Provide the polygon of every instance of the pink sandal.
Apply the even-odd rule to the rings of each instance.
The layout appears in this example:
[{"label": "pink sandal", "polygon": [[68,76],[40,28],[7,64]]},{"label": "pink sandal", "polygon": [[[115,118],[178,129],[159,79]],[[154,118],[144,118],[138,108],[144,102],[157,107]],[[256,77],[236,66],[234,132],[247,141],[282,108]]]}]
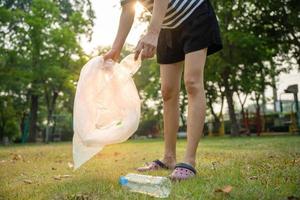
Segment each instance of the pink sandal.
[{"label": "pink sandal", "polygon": [[179,181],[189,179],[195,177],[196,173],[197,173],[194,167],[188,164],[184,163],[180,163],[176,164],[175,168],[171,175],[168,177],[173,181]]},{"label": "pink sandal", "polygon": [[159,160],[155,160],[149,163],[146,163],[146,166],[137,168],[137,171],[142,172],[147,171],[151,171],[163,169],[169,169],[166,165]]}]

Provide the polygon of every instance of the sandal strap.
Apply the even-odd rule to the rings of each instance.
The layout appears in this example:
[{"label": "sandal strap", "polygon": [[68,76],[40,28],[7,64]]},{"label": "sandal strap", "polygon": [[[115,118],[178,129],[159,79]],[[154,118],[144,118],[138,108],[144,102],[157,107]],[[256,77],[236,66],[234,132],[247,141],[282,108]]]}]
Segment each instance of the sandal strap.
[{"label": "sandal strap", "polygon": [[182,168],[187,169],[191,171],[195,174],[197,173],[194,167],[188,164],[184,163],[179,163],[175,165],[175,169],[178,168]]},{"label": "sandal strap", "polygon": [[160,166],[162,168],[168,169],[168,167],[163,163],[159,160],[157,159],[158,160],[154,160],[153,162]]}]

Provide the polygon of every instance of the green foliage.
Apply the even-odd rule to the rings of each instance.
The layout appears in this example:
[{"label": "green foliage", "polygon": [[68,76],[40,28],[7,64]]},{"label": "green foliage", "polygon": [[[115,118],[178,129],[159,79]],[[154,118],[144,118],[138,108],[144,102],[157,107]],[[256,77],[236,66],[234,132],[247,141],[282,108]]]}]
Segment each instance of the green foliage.
[{"label": "green foliage", "polygon": [[[30,132],[43,131],[47,125],[55,129],[51,123],[54,119],[54,115],[71,114],[72,110],[76,84],[81,68],[89,58],[83,53],[79,43],[81,37],[86,36],[90,39],[95,16],[90,0],[79,1],[63,0],[1,0],[0,5],[0,102],[9,102],[7,107],[1,109],[0,116],[10,128],[2,130],[1,134],[11,131],[16,123],[20,128],[25,115],[31,115]],[[269,86],[276,87],[275,78],[282,72],[286,72],[295,64],[299,65],[300,59],[299,44],[299,4],[297,0],[240,0],[234,1],[221,0],[212,2],[220,24],[224,49],[220,52],[208,58],[205,70],[205,84],[208,107],[217,122],[220,116],[219,111],[213,110],[215,105],[223,105],[225,97],[227,101],[232,124],[238,124],[234,116],[236,107],[233,96],[243,94],[257,102],[257,106],[260,106],[265,88]],[[146,123],[153,120],[162,126],[162,100],[160,90],[159,67],[154,60],[146,60],[134,78],[142,100],[142,121]],[[185,90],[181,96],[181,117],[183,122],[187,103]],[[133,51],[133,46],[126,46],[122,52],[121,59]],[[148,22],[150,18],[146,12],[139,19],[143,22]],[[290,63],[289,67],[283,70],[280,66],[283,62]],[[100,48],[97,53],[102,54],[109,48]],[[280,57],[279,61],[274,62],[274,57]],[[70,125],[64,129],[69,133]],[[239,132],[236,128],[233,132]],[[241,100],[241,104],[245,101]]]},{"label": "green foliage", "polygon": [[[60,114],[56,108],[64,104],[68,105],[73,104],[75,86],[81,66],[86,60],[79,44],[80,37],[85,36],[90,36],[93,24],[94,14],[91,8],[91,4],[89,0],[79,1],[59,0],[61,1],[45,0],[15,1],[5,0],[1,2],[0,27],[0,66],[1,70],[0,75],[1,81],[0,92],[6,93],[9,92],[11,97],[17,97],[11,101],[23,103],[16,109],[18,122],[21,122],[23,114],[30,112],[31,118],[30,132],[34,139],[37,129],[36,125],[40,121],[38,129],[43,130],[43,123],[46,119],[48,127],[52,118],[53,114]],[[30,101],[33,95],[37,97],[35,102]],[[68,112],[73,112],[70,105]],[[0,94],[0,98],[4,97]]]},{"label": "green foliage", "polygon": [[299,69],[300,65],[300,35],[299,37],[300,25],[299,21],[300,7],[298,0],[277,0],[279,1],[265,0],[261,1],[257,0],[249,0],[249,4],[252,7],[253,11],[248,14],[249,21],[253,21],[254,23],[249,24],[249,27],[256,36],[260,37],[268,38],[268,45],[273,45],[280,53],[287,56],[287,62],[292,58],[296,59],[297,64]]},{"label": "green foliage", "polygon": [[5,128],[4,126],[4,131],[5,135],[3,136],[7,136],[10,139],[15,139],[18,135],[19,137],[20,132],[19,127],[16,121],[12,119],[9,119],[11,120],[7,122]]},{"label": "green foliage", "polygon": [[[211,1],[218,18],[224,47],[222,51],[208,58],[205,69],[205,84],[208,107],[214,118],[218,123],[220,116],[219,111],[214,110],[215,105],[223,105],[223,100],[226,96],[230,115],[231,122],[235,127],[232,131],[233,134],[238,134],[238,120],[235,118],[236,108],[233,96],[238,94],[242,109],[247,99],[255,100],[259,107],[261,102],[265,102],[263,94],[267,86],[276,87],[274,80],[276,76],[283,72],[288,72],[290,68],[281,69],[282,62],[286,62],[291,63],[290,54],[299,62],[299,6],[295,0],[280,0],[275,2],[270,0],[241,0],[233,1],[221,0],[219,1]],[[145,11],[138,19],[142,22],[149,22],[149,17]],[[151,93],[157,94],[157,86],[150,84],[144,88],[154,88],[147,90]],[[279,62],[274,62],[274,57],[279,57],[283,59]],[[158,103],[155,110],[160,110],[159,105]],[[240,99],[242,93],[246,99]],[[152,98],[149,94],[145,99]],[[186,104],[184,100],[181,104]],[[184,109],[185,105],[180,106]]]},{"label": "green foliage", "polygon": [[[282,62],[287,60],[288,64],[290,59],[287,55],[293,55],[295,59],[299,62],[299,39],[298,35],[299,29],[297,16],[299,16],[299,7],[294,0],[284,1],[272,1],[266,0],[260,1],[252,0],[242,1],[244,0],[232,1],[223,0],[221,1],[213,1],[215,10],[218,17],[221,30],[224,48],[221,52],[208,58],[205,74],[208,103],[217,105],[225,94],[228,104],[231,123],[237,123],[235,116],[236,111],[233,101],[233,94],[242,94],[246,95],[246,100],[249,95],[252,95],[252,99],[256,101],[258,107],[260,105],[260,101],[267,86],[277,87],[272,80],[282,72],[286,72],[290,69],[283,69],[279,66],[283,63],[274,63],[274,56],[283,58]],[[216,117],[214,113],[213,106],[210,106],[212,114]],[[244,105],[244,99],[239,102]],[[287,13],[291,14],[292,10],[294,13],[288,16]],[[239,132],[236,128],[233,132]],[[286,20],[291,19],[291,21]]]},{"label": "green foliage", "polygon": [[143,62],[141,67],[140,69],[134,77],[134,80],[137,87],[139,91],[140,96],[143,101],[142,104],[142,113],[141,120],[144,121],[151,121],[156,120],[158,124],[162,124],[162,100],[160,88],[160,77],[159,75],[160,71],[159,66],[154,59],[150,59],[152,60],[147,60]]},{"label": "green foliage", "polygon": [[3,137],[7,136],[9,139],[13,139],[16,137],[20,134],[17,117],[17,113],[13,106],[13,103],[11,98],[6,94],[7,96],[0,98],[0,140],[4,138]]},{"label": "green foliage", "polygon": [[141,98],[143,100],[142,104],[142,108],[141,123],[138,129],[142,130],[141,134],[145,134],[147,128],[150,123],[152,127],[158,126],[161,131],[163,121],[162,120],[162,100],[160,88],[160,74],[159,76],[160,70],[159,65],[157,64],[155,59],[151,59],[143,61],[142,65],[139,71],[133,77]]},{"label": "green foliage", "polygon": [[138,135],[148,136],[149,135],[154,136],[158,136],[159,132],[158,128],[159,124],[159,121],[157,119],[153,119],[151,120],[144,120],[140,122],[139,127],[136,133]]}]

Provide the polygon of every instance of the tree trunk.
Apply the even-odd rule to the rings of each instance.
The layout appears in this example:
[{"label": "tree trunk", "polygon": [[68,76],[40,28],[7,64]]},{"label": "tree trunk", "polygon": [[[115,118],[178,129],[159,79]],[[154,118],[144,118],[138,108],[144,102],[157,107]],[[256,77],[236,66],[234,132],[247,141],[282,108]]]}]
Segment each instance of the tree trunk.
[{"label": "tree trunk", "polygon": [[31,142],[36,142],[37,128],[37,119],[38,103],[38,96],[36,95],[31,95],[31,99],[30,112],[30,123],[29,134],[28,141]]},{"label": "tree trunk", "polygon": [[256,130],[257,136],[260,136],[261,134],[262,129],[262,125],[260,113],[260,106],[258,105],[256,109]]},{"label": "tree trunk", "polygon": [[221,122],[219,117],[215,112],[213,108],[212,100],[210,99],[208,99],[208,105],[214,118],[213,130],[216,131],[218,131],[221,125]]},{"label": "tree trunk", "polygon": [[25,126],[26,114],[24,111],[22,114],[20,125],[20,127],[22,138],[24,138],[25,133],[24,129],[25,131]]},{"label": "tree trunk", "polygon": [[51,133],[52,138],[53,140],[53,136],[56,130],[56,124],[57,120],[55,118],[52,126]]},{"label": "tree trunk", "polygon": [[1,119],[0,128],[0,141],[2,141],[4,137],[5,132],[4,134],[4,128],[5,124]]},{"label": "tree trunk", "polygon": [[237,91],[236,91],[238,98],[239,101],[241,106],[242,123],[243,127],[241,128],[246,128],[244,129],[248,130],[248,127],[246,119],[246,115],[244,106],[247,99],[248,94],[246,94],[244,101],[241,100],[240,93]]},{"label": "tree trunk", "polygon": [[276,109],[276,103],[278,100],[277,92],[276,81],[276,68],[275,64],[271,61],[270,63],[271,67],[271,82],[272,80],[271,84],[273,92],[273,100],[274,112],[278,112],[280,111]]},{"label": "tree trunk", "polygon": [[230,90],[229,85],[227,82],[228,81],[223,81],[227,83],[225,85],[224,83],[225,89],[225,94],[228,106],[230,119],[231,123],[231,136],[238,136],[239,134],[239,128],[236,117],[235,113],[233,97],[233,92]]},{"label": "tree trunk", "polygon": [[255,117],[256,123],[256,130],[257,136],[260,136],[262,129],[262,125],[260,111],[260,106],[259,102],[260,98],[260,94],[256,94],[255,98],[256,104],[256,119]]},{"label": "tree trunk", "polygon": [[263,90],[262,97],[262,108],[261,123],[261,131],[264,132],[266,131],[265,121],[266,111],[266,98],[265,93]]},{"label": "tree trunk", "polygon": [[275,83],[275,78],[272,78],[272,83],[273,97],[273,102],[274,112],[280,112],[280,110],[277,110],[276,105],[277,100],[278,102],[277,92],[276,83],[275,85],[276,81]]},{"label": "tree trunk", "polygon": [[51,92],[53,93],[52,98],[49,94],[48,96],[47,90],[45,90],[45,96],[47,108],[48,113],[47,118],[47,124],[46,131],[45,135],[44,142],[48,143],[48,142],[53,140],[53,135],[52,133],[50,137],[50,134],[51,122],[53,119],[53,114],[55,109],[56,101],[56,100],[58,96],[58,92],[56,91]]}]

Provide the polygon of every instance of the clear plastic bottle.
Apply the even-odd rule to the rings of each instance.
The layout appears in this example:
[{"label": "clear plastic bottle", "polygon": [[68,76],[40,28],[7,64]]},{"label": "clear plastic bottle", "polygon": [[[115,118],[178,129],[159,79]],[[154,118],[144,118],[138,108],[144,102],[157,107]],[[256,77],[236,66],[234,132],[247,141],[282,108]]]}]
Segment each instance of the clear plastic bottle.
[{"label": "clear plastic bottle", "polygon": [[121,176],[119,180],[119,183],[124,187],[128,188],[130,191],[135,192],[146,194],[156,197],[160,198],[164,198],[168,197],[171,191],[171,181],[167,178],[165,177],[153,176],[130,173],[125,176]]}]

